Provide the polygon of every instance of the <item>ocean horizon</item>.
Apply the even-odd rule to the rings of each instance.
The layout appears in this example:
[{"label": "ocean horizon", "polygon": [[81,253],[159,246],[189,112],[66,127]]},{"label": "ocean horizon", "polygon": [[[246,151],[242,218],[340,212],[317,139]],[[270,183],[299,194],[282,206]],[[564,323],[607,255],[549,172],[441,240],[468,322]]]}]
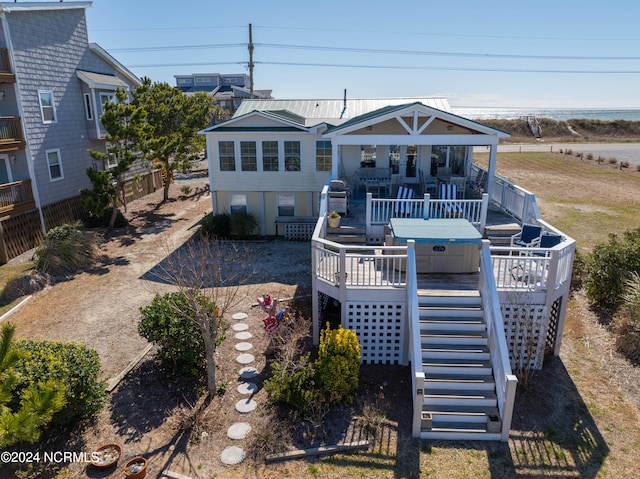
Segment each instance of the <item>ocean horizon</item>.
[{"label": "ocean horizon", "polygon": [[630,108],[626,109],[616,108],[604,109],[588,108],[581,109],[577,108],[537,108],[515,107],[511,108],[501,107],[456,107],[452,106],[452,112],[457,115],[467,118],[476,120],[497,119],[517,119],[529,116],[533,116],[539,118],[547,118],[562,121],[570,119],[585,119],[609,121],[619,120],[640,121],[640,108]]}]

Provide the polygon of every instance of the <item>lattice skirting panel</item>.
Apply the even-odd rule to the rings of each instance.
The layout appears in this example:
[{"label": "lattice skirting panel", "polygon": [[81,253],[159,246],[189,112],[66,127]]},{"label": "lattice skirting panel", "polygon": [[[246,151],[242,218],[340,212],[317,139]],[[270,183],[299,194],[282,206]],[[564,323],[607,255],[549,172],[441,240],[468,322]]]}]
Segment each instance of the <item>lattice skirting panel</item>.
[{"label": "lattice skirting panel", "polygon": [[42,209],[45,225],[47,232],[51,229],[66,223],[72,223],[76,221],[80,218],[82,211],[80,196],[76,196],[45,206]]},{"label": "lattice skirting panel", "polygon": [[501,310],[504,322],[506,339],[510,354],[511,366],[513,370],[541,369],[543,364],[547,334],[546,306],[542,305],[501,304]]},{"label": "lattice skirting panel", "polygon": [[38,210],[32,210],[21,214],[5,218],[0,221],[0,262],[4,263],[35,247],[42,239],[42,235],[40,218]]},{"label": "lattice skirting panel", "polygon": [[311,238],[316,225],[315,223],[288,223],[284,225],[285,239],[295,241],[309,241]]},{"label": "lattice skirting panel", "polygon": [[550,354],[554,352],[556,346],[558,331],[558,325],[560,318],[560,314],[562,302],[563,297],[559,297],[551,306],[551,310],[549,314],[549,322],[547,330],[546,341],[546,349],[545,353]]},{"label": "lattice skirting panel", "polygon": [[346,328],[355,331],[359,339],[361,351],[361,359],[363,363],[372,364],[402,364],[405,353],[404,337],[405,313],[405,305],[391,302],[346,302]]}]

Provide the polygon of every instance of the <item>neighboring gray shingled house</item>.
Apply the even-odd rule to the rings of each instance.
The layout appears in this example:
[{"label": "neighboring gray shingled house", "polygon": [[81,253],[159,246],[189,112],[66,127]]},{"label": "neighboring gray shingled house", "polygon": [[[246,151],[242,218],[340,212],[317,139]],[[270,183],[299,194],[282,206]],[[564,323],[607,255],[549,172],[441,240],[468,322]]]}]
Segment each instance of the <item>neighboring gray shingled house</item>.
[{"label": "neighboring gray shingled house", "polygon": [[[18,224],[17,228],[26,230],[33,227],[34,212],[41,229],[47,229],[69,216],[59,211],[66,200],[77,197],[80,189],[92,187],[85,170],[95,165],[87,150],[105,150],[104,132],[99,120],[104,102],[112,100],[116,88],[133,89],[141,81],[100,47],[89,43],[85,12],[92,2],[0,2],[0,222],[6,232],[9,218]],[[0,251],[0,261],[5,261],[16,252]]]}]

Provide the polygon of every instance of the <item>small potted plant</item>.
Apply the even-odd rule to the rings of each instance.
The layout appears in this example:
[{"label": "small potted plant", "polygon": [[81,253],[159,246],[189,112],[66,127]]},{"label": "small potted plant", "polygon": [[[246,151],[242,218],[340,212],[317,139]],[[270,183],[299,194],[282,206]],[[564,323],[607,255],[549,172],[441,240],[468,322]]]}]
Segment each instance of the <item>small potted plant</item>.
[{"label": "small potted plant", "polygon": [[147,461],[144,457],[138,456],[128,461],[124,466],[123,470],[124,474],[127,479],[142,479],[146,476],[147,468]]},{"label": "small potted plant", "polygon": [[108,468],[116,465],[122,453],[122,448],[117,444],[111,443],[109,444],[105,444],[99,447],[92,453],[91,460],[91,464],[95,467],[101,469]]},{"label": "small potted plant", "polygon": [[336,228],[339,227],[340,221],[340,215],[335,211],[333,211],[329,213],[328,218],[328,226],[332,228]]}]

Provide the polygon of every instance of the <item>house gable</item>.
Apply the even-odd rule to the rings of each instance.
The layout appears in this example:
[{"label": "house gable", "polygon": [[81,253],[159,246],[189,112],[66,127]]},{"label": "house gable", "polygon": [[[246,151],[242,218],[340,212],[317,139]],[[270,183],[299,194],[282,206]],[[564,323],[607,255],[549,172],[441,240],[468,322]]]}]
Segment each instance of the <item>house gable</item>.
[{"label": "house gable", "polygon": [[286,111],[270,111],[266,112],[260,111],[255,111],[245,115],[228,120],[212,126],[200,132],[201,134],[237,132],[235,133],[264,131],[267,132],[285,131],[294,132],[306,132],[309,130],[304,127],[304,119],[296,115]]}]

